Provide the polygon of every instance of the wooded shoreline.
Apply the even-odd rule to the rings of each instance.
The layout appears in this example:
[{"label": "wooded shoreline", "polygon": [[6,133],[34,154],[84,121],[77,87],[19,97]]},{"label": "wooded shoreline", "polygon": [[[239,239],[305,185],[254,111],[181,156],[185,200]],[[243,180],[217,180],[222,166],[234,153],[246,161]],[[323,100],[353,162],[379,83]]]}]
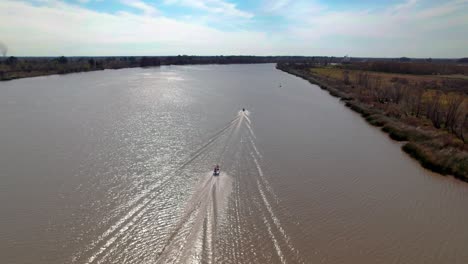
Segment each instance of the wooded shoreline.
[{"label": "wooded shoreline", "polygon": [[[413,63],[423,63],[435,66],[443,64],[446,70],[451,71],[459,63],[468,63],[468,58],[458,59],[430,59],[430,64],[427,59],[391,58],[351,58],[320,56],[241,56],[234,55],[230,56],[203,56],[180,55],[176,56],[130,56],[90,57],[86,56],[82,57],[16,57],[12,56],[8,57],[0,57],[0,81],[5,81],[22,78],[51,75],[95,71],[109,69],[115,69],[169,65],[190,65],[213,64],[245,64],[268,63],[310,63],[333,64],[340,63],[346,59],[356,65],[362,62],[367,61],[384,62],[385,67],[385,62],[400,61],[405,62],[409,60]],[[423,68],[430,71],[431,67]]]},{"label": "wooded shoreline", "polygon": [[[309,64],[281,63],[276,65],[278,69],[306,80],[329,92],[333,96],[338,97],[345,102],[345,105],[361,115],[369,124],[382,128],[393,140],[405,142],[401,149],[420,162],[422,166],[435,172],[445,175],[451,175],[468,183],[468,147],[463,133],[467,131],[468,126],[467,117],[467,106],[466,89],[456,92],[450,91],[437,91],[436,95],[447,94],[458,100],[455,110],[449,107],[448,111],[455,111],[452,116],[457,119],[454,126],[454,121],[444,120],[439,127],[434,126],[429,117],[425,116],[427,112],[424,108],[434,108],[433,101],[424,102],[424,97],[418,104],[418,116],[413,112],[407,115],[400,113],[402,101],[416,99],[411,94],[411,98],[400,98],[398,103],[390,95],[378,97],[371,94],[377,89],[369,84],[365,85],[356,79],[350,78],[349,70],[343,69],[345,73],[344,79],[324,75],[323,67]],[[402,88],[393,84],[391,87],[382,87],[383,90],[391,91],[397,87]],[[450,126],[462,132],[452,133]],[[360,70],[359,75],[369,74],[368,72]],[[400,93],[400,97],[406,96]],[[428,90],[430,94],[433,90]],[[373,98],[368,100],[368,96]]]},{"label": "wooded shoreline", "polygon": [[267,63],[290,62],[304,62],[313,60],[322,61],[339,61],[339,58],[317,57],[293,56],[194,56],[180,55],[178,56],[135,56],[127,57],[123,56],[117,57],[59,57],[55,58],[49,57],[16,57],[0,58],[0,81],[7,81],[22,78],[51,75],[95,71],[110,69],[116,69],[170,65],[191,65],[214,64],[246,64]]}]

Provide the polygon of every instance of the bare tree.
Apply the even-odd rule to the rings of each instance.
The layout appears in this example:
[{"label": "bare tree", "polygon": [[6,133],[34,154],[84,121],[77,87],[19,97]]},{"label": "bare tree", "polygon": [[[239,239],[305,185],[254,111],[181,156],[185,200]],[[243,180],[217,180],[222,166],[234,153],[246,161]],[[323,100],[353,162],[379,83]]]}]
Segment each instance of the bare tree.
[{"label": "bare tree", "polygon": [[372,78],[372,82],[369,86],[369,88],[374,99],[374,100],[379,102],[382,104],[384,104],[388,102],[388,92],[389,92],[388,88],[383,86],[382,83],[382,79],[379,75],[378,77]]},{"label": "bare tree", "polygon": [[390,99],[393,103],[398,104],[399,104],[405,93],[407,88],[408,82],[406,79],[400,78],[395,78],[391,81],[393,84],[391,88]]},{"label": "bare tree", "polygon": [[426,115],[431,121],[436,128],[441,128],[442,119],[441,106],[441,92],[439,91],[432,91],[432,92],[429,96],[428,101],[426,105]]},{"label": "bare tree", "polygon": [[454,134],[457,121],[457,120],[460,116],[461,112],[461,107],[464,101],[464,97],[460,94],[456,93],[450,93],[447,96],[446,104],[447,102],[447,107],[445,115],[445,128],[449,129]]},{"label": "bare tree", "polygon": [[369,74],[366,72],[363,71],[358,74],[358,84],[363,86],[363,87],[367,89],[369,86]]},{"label": "bare tree", "polygon": [[457,135],[458,135],[460,139],[462,139],[463,142],[466,142],[464,134],[464,132],[467,128],[468,130],[468,113],[465,113],[463,118],[461,120]]},{"label": "bare tree", "polygon": [[409,95],[410,100],[413,100],[414,103],[413,104],[412,112],[418,119],[420,116],[421,112],[423,108],[423,99],[424,89],[417,87],[416,86],[413,90],[413,94]]},{"label": "bare tree", "polygon": [[347,85],[351,84],[350,81],[349,75],[349,71],[345,70],[343,72],[342,70],[343,76],[343,80],[345,85]]}]

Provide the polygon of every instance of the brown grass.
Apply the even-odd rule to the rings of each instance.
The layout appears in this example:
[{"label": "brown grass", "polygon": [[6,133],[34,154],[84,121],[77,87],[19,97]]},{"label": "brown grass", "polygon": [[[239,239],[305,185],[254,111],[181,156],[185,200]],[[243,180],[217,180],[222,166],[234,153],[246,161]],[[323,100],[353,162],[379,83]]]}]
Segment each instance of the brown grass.
[{"label": "brown grass", "polygon": [[407,80],[409,86],[416,86],[423,85],[427,88],[432,89],[440,89],[448,92],[453,91],[460,91],[468,94],[468,76],[459,74],[455,75],[420,75],[402,74],[394,73],[374,72],[358,70],[350,70],[332,66],[326,67],[318,67],[310,68],[310,72],[317,75],[332,79],[343,81],[344,71],[349,72],[349,79],[351,83],[357,83],[359,74],[364,73],[368,74],[370,78],[381,78],[382,82],[382,85],[391,85],[393,80],[397,78]]}]

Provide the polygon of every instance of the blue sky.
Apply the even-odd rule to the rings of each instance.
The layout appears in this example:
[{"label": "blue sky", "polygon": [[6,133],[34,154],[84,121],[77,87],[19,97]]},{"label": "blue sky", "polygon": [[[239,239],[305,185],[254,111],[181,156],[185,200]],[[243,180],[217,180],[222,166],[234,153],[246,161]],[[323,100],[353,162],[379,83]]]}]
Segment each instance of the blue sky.
[{"label": "blue sky", "polygon": [[468,0],[384,0],[380,1],[360,0],[142,0],[0,0],[0,41],[8,47],[8,54],[22,56],[137,55],[306,55],[394,57],[404,56],[415,57],[468,57]]}]

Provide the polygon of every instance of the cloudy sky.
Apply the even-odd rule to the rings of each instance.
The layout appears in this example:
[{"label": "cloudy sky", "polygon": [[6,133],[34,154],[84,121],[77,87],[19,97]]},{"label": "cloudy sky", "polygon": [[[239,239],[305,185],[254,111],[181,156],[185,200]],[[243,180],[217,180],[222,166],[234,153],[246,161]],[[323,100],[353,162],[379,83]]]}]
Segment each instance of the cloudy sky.
[{"label": "cloudy sky", "polygon": [[7,46],[9,55],[24,56],[137,55],[306,55],[396,57],[468,57],[468,0],[0,0],[0,41]]}]

